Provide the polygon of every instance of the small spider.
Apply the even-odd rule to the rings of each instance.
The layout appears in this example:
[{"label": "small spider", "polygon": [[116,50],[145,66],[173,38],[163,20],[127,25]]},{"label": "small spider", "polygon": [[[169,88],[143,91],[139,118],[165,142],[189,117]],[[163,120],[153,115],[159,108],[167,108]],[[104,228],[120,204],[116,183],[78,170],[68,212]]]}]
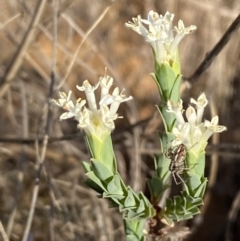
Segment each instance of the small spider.
[{"label": "small spider", "polygon": [[[175,182],[177,185],[185,182],[182,178],[181,175],[185,171],[190,169],[186,166],[186,158],[187,150],[184,144],[180,144],[180,145],[174,148],[169,148],[165,156],[171,160],[169,167],[169,172],[170,170],[172,174]],[[179,182],[177,179],[177,178],[180,180]]]}]

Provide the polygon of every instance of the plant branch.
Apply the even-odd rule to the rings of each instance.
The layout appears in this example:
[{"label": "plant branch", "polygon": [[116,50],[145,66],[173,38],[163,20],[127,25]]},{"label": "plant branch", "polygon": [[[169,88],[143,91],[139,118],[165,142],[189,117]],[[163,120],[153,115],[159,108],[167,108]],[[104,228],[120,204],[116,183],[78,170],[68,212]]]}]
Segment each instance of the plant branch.
[{"label": "plant branch", "polygon": [[39,0],[36,6],[35,11],[33,17],[25,34],[20,45],[17,49],[17,50],[10,63],[6,70],[5,74],[1,80],[0,83],[0,97],[2,97],[8,89],[9,85],[16,75],[22,63],[25,53],[31,42],[35,28],[38,24],[41,16],[46,2],[46,0]]},{"label": "plant branch", "polygon": [[195,71],[190,77],[185,77],[182,79],[190,81],[192,83],[196,81],[206,69],[210,66],[213,61],[222,50],[224,47],[228,42],[233,34],[237,31],[240,26],[240,14],[239,14],[219,41],[211,51],[207,53],[205,58]]}]

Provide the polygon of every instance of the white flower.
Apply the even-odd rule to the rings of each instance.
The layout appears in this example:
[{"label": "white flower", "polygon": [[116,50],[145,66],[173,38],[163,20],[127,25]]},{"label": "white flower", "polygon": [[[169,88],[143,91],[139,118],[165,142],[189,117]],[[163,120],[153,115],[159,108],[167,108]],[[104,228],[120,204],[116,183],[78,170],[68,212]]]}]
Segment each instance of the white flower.
[{"label": "white flower", "polygon": [[[99,138],[102,139],[105,135],[110,133],[115,127],[114,121],[118,118],[121,118],[117,113],[120,104],[133,98],[131,96],[127,97],[116,87],[111,94],[108,93],[113,83],[113,78],[105,75],[104,77],[100,77],[98,84],[94,86],[91,85],[88,80],[84,81],[82,86],[76,86],[79,91],[84,91],[87,99],[88,109],[85,105],[87,100],[78,99],[74,105],[70,98],[72,93],[71,90],[67,96],[64,92],[59,92],[60,98],[57,100],[53,100],[54,103],[67,111],[61,115],[60,120],[65,119],[73,117],[79,122],[78,127],[83,129],[87,135],[95,135]],[[100,86],[101,88],[101,97],[98,105],[95,96],[95,90]]]},{"label": "white flower", "polygon": [[184,144],[187,148],[190,144],[188,139],[190,131],[190,127],[189,123],[185,123],[182,125],[178,125],[178,127],[174,127],[172,131],[172,133],[177,137],[173,140],[172,145],[172,147],[179,146],[177,145]]},{"label": "white flower", "polygon": [[172,101],[168,101],[167,103],[168,109],[167,111],[171,113],[174,113],[177,120],[179,124],[184,124],[185,122],[185,121],[182,114],[183,110],[182,103],[183,103],[181,99],[180,100],[178,103],[176,103]]},{"label": "white flower", "polygon": [[197,101],[192,98],[191,97],[190,102],[196,105],[197,111],[197,122],[199,125],[202,121],[202,120],[204,109],[208,103],[208,101],[206,97],[205,93],[203,93],[198,97]]},{"label": "white flower", "polygon": [[100,76],[99,81],[101,88],[101,99],[106,96],[109,92],[109,90],[113,83],[113,78],[109,76],[104,75],[106,76],[102,77],[101,78]]},{"label": "white flower", "polygon": [[211,122],[207,120],[206,119],[204,123],[205,131],[201,139],[204,141],[206,141],[211,137],[213,133],[220,133],[228,129],[224,126],[218,125],[219,119],[219,118],[220,117],[216,116],[212,118]]},{"label": "white flower", "polygon": [[76,105],[75,106],[70,98],[72,93],[72,91],[69,91],[68,95],[65,95],[67,94],[63,92],[59,92],[60,98],[57,100],[52,100],[55,104],[61,107],[68,112],[63,113],[60,117],[60,120],[67,119],[76,116],[81,110],[86,103],[86,101],[84,100],[78,99],[76,103]]},{"label": "white flower", "polygon": [[114,114],[111,113],[107,105],[104,105],[100,106],[100,107],[103,118],[103,121],[108,128],[110,129],[114,129],[115,127],[114,120],[117,120],[115,119],[120,118],[116,113]]},{"label": "white flower", "polygon": [[67,105],[71,105],[69,106],[73,105],[73,104],[70,98],[71,98],[72,91],[69,91],[68,95],[65,95],[67,94],[63,92],[59,92],[59,94],[60,98],[57,100],[52,100],[55,104],[61,107],[63,107]]},{"label": "white flower", "polygon": [[182,99],[179,103],[175,103],[171,101],[168,101],[168,109],[167,111],[175,114],[176,121],[177,121],[175,126],[172,131],[176,138],[172,142],[172,147],[182,144],[184,144],[188,150],[190,149],[197,153],[201,153],[205,148],[208,140],[212,135],[214,133],[219,133],[228,129],[224,126],[218,125],[219,118],[216,116],[212,118],[211,122],[206,120],[202,123],[202,118],[204,110],[208,102],[204,93],[202,93],[197,100],[191,99],[191,103],[195,103],[197,111],[191,106],[188,107],[186,111],[186,117],[187,121],[184,120],[182,113],[183,112],[182,107]]},{"label": "white flower", "polygon": [[141,21],[142,20],[140,15],[136,18],[132,18],[133,22],[130,22],[130,21],[127,23],[125,23],[125,26],[129,28],[130,28],[135,31],[139,34],[146,38],[147,38],[148,32],[148,31],[144,26]]},{"label": "white flower", "polygon": [[110,109],[110,111],[111,115],[115,115],[121,103],[132,99],[132,96],[127,97],[123,94],[124,90],[120,93],[119,89],[117,86],[112,93],[112,95],[107,95],[102,98],[100,102],[99,101],[100,106],[103,105],[107,105],[111,104]]},{"label": "white flower", "polygon": [[[180,19],[178,23],[178,27],[173,28],[172,23],[175,15],[168,12],[163,16],[151,10],[148,15],[148,19],[142,19],[140,15],[136,18],[133,18],[133,22],[125,23],[125,26],[135,31],[144,37],[146,41],[150,43],[154,51],[156,60],[159,63],[163,63],[175,60],[179,44],[183,37],[196,29],[196,26],[191,26],[186,28]],[[147,25],[148,29],[143,25],[143,24]],[[175,37],[174,35],[174,31],[176,32]]]},{"label": "white flower", "polygon": [[218,133],[226,130],[226,127],[224,126],[218,125],[219,118],[217,117],[219,116],[216,116],[212,118],[211,122],[210,122],[206,120],[205,121],[205,127],[206,127],[212,131]]},{"label": "white flower", "polygon": [[189,123],[193,125],[194,125],[196,124],[197,116],[195,109],[191,106],[189,106],[186,111],[186,117]]},{"label": "white flower", "polygon": [[197,29],[198,28],[194,25],[190,25],[192,26],[185,28],[184,24],[182,20],[179,20],[178,23],[178,27],[173,28],[175,29],[177,33],[175,37],[170,46],[169,51],[170,55],[174,55],[177,49],[180,42],[184,37],[184,36],[189,34],[193,32],[193,31]]},{"label": "white flower", "polygon": [[77,84],[76,88],[81,91],[84,91],[88,102],[88,106],[91,111],[95,111],[97,108],[96,100],[94,91],[98,88],[99,84],[99,83],[95,86],[91,86],[91,84],[87,81],[89,80],[86,80],[84,81],[82,86],[78,86]]}]

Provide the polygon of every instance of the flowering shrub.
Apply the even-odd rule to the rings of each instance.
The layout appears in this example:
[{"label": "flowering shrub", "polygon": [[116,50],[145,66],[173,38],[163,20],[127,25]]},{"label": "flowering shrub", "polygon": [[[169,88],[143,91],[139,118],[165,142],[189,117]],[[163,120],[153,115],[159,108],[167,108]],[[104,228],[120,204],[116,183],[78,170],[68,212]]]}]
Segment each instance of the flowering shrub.
[{"label": "flowering shrub", "polygon": [[[161,101],[157,108],[164,124],[165,131],[160,134],[161,147],[161,154],[155,156],[155,174],[147,181],[151,194],[150,201],[141,193],[135,193],[130,187],[125,185],[117,170],[116,160],[112,146],[111,133],[115,127],[114,121],[121,117],[116,114],[121,103],[132,99],[132,97],[126,97],[116,86],[110,95],[110,89],[113,84],[113,78],[106,76],[100,78],[97,85],[93,86],[86,80],[77,89],[85,92],[87,101],[79,99],[74,105],[71,99],[71,91],[67,94],[60,92],[60,98],[52,101],[67,111],[60,116],[60,120],[74,117],[78,122],[78,127],[86,133],[86,140],[92,157],[90,162],[83,162],[86,173],[88,186],[100,193],[100,197],[110,199],[112,206],[119,208],[123,215],[127,240],[145,240],[144,225],[146,219],[150,219],[147,233],[161,239],[175,237],[182,238],[190,232],[187,227],[174,227],[175,222],[188,219],[199,213],[199,206],[203,204],[203,197],[208,180],[204,177],[205,161],[205,149],[211,136],[215,133],[219,133],[226,130],[225,126],[218,125],[218,116],[213,117],[211,121],[203,120],[204,109],[209,102],[203,92],[197,100],[191,99],[190,103],[196,106],[189,106],[186,111],[186,120],[183,115],[184,111],[180,97],[181,72],[178,54],[178,45],[184,36],[196,30],[196,26],[185,27],[182,21],[178,20],[178,26],[173,28],[172,24],[174,15],[168,12],[163,16],[153,11],[149,11],[148,19],[143,19],[139,16],[131,22],[125,23],[126,27],[131,29],[143,36],[146,41],[151,45],[155,58],[155,72],[152,76],[157,85]],[[183,189],[180,195],[165,199],[165,205],[159,206],[159,202],[163,197],[164,192],[170,187],[169,180],[172,173],[176,184],[182,184]],[[101,96],[98,105],[94,91],[101,86]]]}]

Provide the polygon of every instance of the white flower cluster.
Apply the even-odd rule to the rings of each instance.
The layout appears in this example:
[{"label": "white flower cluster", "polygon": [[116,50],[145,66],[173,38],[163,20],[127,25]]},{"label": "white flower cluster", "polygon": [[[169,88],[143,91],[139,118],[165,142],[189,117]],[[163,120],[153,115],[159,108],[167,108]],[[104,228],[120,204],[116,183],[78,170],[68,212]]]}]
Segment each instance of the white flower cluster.
[{"label": "white flower cluster", "polygon": [[182,144],[184,144],[188,150],[190,149],[197,152],[200,152],[204,150],[207,144],[208,139],[211,137],[214,132],[219,133],[228,129],[224,126],[218,125],[219,118],[216,116],[212,118],[211,122],[207,120],[202,121],[204,110],[208,102],[204,93],[202,93],[197,100],[191,98],[190,102],[196,106],[196,110],[191,106],[188,107],[186,111],[186,117],[187,121],[185,121],[183,116],[182,99],[178,104],[171,102],[173,101],[168,101],[168,112],[174,113],[176,118],[177,123],[176,127],[173,128],[172,132],[177,138],[173,140],[172,145],[173,147]]},{"label": "white flower cluster", "polygon": [[[122,118],[116,113],[121,103],[132,99],[132,97],[126,97],[123,93],[124,89],[121,93],[117,87],[113,90],[112,94],[109,94],[109,90],[113,83],[113,78],[105,75],[104,77],[100,77],[98,84],[95,86],[91,86],[87,79],[84,81],[82,86],[76,86],[78,90],[85,92],[86,97],[88,105],[88,108],[85,106],[86,100],[78,99],[75,105],[71,99],[70,99],[72,92],[70,91],[67,96],[65,92],[59,92],[60,98],[52,101],[57,105],[61,107],[67,111],[60,116],[60,120],[67,119],[73,117],[79,122],[78,127],[83,129],[87,135],[96,135],[101,139],[104,135],[109,134],[115,127],[114,121],[118,118]],[[101,85],[101,98],[98,106],[96,102],[95,90]]]},{"label": "white flower cluster", "polygon": [[[190,33],[195,30],[196,30],[196,26],[192,25],[189,27],[185,28],[183,21],[181,20],[178,21],[178,26],[172,27],[172,23],[174,18],[174,14],[170,14],[168,11],[164,16],[158,14],[158,13],[151,10],[148,15],[148,19],[142,19],[140,15],[136,18],[132,18],[133,22],[125,23],[125,26],[135,31],[144,37],[146,41],[150,43],[152,47],[155,54],[156,61],[159,63],[163,63],[168,62],[175,60],[176,54],[178,49],[178,45],[185,35]],[[174,37],[174,30],[176,31],[176,35]],[[144,25],[148,25],[148,30]]]}]

